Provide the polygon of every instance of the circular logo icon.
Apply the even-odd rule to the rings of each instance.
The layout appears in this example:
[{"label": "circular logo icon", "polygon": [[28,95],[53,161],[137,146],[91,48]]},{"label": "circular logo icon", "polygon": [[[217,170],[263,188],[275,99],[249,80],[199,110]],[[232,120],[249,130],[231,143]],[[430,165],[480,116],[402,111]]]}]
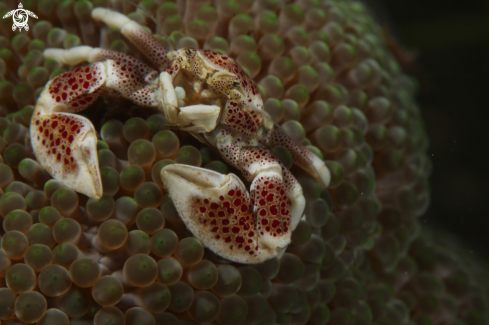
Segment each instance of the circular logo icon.
[{"label": "circular logo icon", "polygon": [[23,27],[27,32],[29,30],[28,19],[29,15],[30,16],[37,19],[39,17],[32,12],[28,10],[23,9],[23,5],[19,2],[18,9],[10,11],[5,15],[3,17],[4,19],[9,17],[12,16],[13,20],[12,30],[15,31],[17,28],[20,32],[21,31]]}]

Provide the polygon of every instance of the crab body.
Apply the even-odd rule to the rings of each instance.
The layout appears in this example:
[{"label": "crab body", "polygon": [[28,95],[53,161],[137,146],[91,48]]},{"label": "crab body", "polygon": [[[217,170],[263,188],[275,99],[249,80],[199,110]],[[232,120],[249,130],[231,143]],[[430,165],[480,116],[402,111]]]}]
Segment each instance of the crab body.
[{"label": "crab body", "polygon": [[176,164],[167,166],[161,170],[162,183],[172,198],[179,215],[192,233],[214,252],[228,259],[242,263],[259,263],[279,254],[290,242],[291,233],[304,213],[305,202],[301,187],[293,175],[268,150],[269,146],[280,145],[289,149],[296,164],[327,185],[329,181],[329,172],[323,161],[303,147],[293,142],[280,128],[276,128],[263,111],[263,102],[257,85],[231,57],[214,51],[191,49],[168,51],[145,29],[122,14],[96,7],[91,16],[113,28],[117,28],[146,55],[158,71],[127,55],[112,51],[83,46],[68,50],[48,49],[44,55],[69,65],[88,64],[58,76],[47,84],[37,103],[31,123],[31,141],[37,158],[51,175],[69,187],[92,198],[99,198],[103,193],[96,148],[97,138],[93,125],[87,118],[74,114],[90,106],[101,95],[124,97],[142,107],[154,107],[161,111],[169,122],[216,147],[225,161],[240,170],[244,178],[252,184],[249,193],[242,182],[235,174],[224,175],[202,168]]}]

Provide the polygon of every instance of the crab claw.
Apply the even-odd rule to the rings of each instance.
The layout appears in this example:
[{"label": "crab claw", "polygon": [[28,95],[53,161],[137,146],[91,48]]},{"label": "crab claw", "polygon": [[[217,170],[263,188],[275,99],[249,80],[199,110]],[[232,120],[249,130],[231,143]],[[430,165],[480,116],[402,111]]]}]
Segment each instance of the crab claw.
[{"label": "crab claw", "polygon": [[250,201],[250,195],[241,180],[234,174],[223,175],[219,173],[205,169],[186,165],[174,164],[162,168],[161,175],[163,184],[168,191],[180,216],[190,231],[208,248],[215,253],[227,259],[240,263],[253,264],[265,261],[279,254],[290,242],[290,231],[284,232],[271,243],[269,237],[266,241],[261,240],[261,235],[258,230],[257,219],[253,211],[253,205]]},{"label": "crab claw", "polygon": [[100,198],[103,193],[97,153],[97,140],[96,133],[90,121],[82,116],[66,113],[54,113],[42,115],[38,114],[40,110],[36,110],[32,119],[30,131],[32,144],[34,152],[41,165],[47,170],[50,175],[72,189],[93,198]]}]

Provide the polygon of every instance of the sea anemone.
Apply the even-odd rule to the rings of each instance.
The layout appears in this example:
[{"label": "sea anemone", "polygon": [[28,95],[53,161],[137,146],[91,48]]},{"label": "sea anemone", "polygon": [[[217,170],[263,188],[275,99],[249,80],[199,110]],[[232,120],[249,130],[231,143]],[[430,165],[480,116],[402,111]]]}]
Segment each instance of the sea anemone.
[{"label": "sea anemone", "polygon": [[[423,229],[417,220],[428,208],[430,160],[426,154],[428,141],[414,97],[417,83],[404,74],[394,55],[387,50],[382,30],[361,2],[350,0],[298,0],[287,3],[273,0],[176,1],[142,0],[137,7],[124,0],[48,0],[26,2],[25,9],[35,12],[40,19],[29,19],[29,32],[12,32],[8,18],[1,21],[0,45],[0,214],[3,223],[0,256],[0,320],[5,324],[183,324],[260,325],[467,324],[486,324],[489,320],[487,273],[479,262],[469,259],[451,240]],[[90,118],[99,133],[98,151],[104,194],[100,199],[87,198],[51,178],[35,159],[27,139],[33,106],[48,79],[72,68],[43,57],[44,48],[69,48],[83,44],[121,51],[144,61],[144,56],[117,31],[95,23],[89,15],[93,6],[109,7],[148,27],[166,46],[211,49],[231,55],[259,85],[266,112],[296,140],[324,160],[333,177],[327,190],[292,164],[291,153],[280,145],[270,149],[298,179],[306,196],[306,214],[292,235],[292,243],[283,255],[254,266],[229,262],[206,249],[185,227],[159,177],[162,167],[175,163],[201,166],[224,174],[237,171],[225,163],[216,151],[179,130],[171,127],[160,113],[114,98],[103,97],[81,114]],[[1,15],[17,7],[13,0],[0,3]]]}]

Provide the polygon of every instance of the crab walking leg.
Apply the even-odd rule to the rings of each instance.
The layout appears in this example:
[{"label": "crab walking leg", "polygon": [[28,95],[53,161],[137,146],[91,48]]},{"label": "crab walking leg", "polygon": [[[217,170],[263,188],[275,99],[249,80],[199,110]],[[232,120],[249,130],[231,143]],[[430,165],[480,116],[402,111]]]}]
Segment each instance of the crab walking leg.
[{"label": "crab walking leg", "polygon": [[160,41],[153,37],[152,34],[143,27],[123,14],[104,8],[94,8],[92,11],[92,19],[103,22],[111,28],[119,29],[123,35],[131,41],[135,46],[139,48],[146,57],[161,71],[166,69],[170,62],[169,58],[167,56],[168,52],[160,42]]},{"label": "crab walking leg", "polygon": [[51,48],[44,50],[43,54],[46,59],[50,58],[56,60],[62,64],[67,65],[78,65],[86,62],[91,63],[100,62],[111,59],[117,62],[121,62],[123,67],[125,65],[130,65],[131,73],[133,68],[137,72],[138,76],[143,76],[143,78],[146,83],[150,83],[158,77],[158,72],[136,59],[126,54],[115,51],[89,47],[90,46],[79,46],[67,50],[63,49]]},{"label": "crab walking leg", "polygon": [[[282,233],[287,233],[294,230],[302,216],[305,206],[305,200],[302,192],[302,188],[295,178],[272,154],[267,148],[248,145],[239,139],[234,139],[230,132],[225,129],[218,129],[214,132],[216,136],[215,143],[224,160],[242,171],[243,177],[252,183],[251,188],[252,198],[254,202],[254,209],[257,218],[258,230],[264,229],[263,236],[276,237]],[[271,242],[277,239],[270,238]],[[291,203],[289,208],[288,199]]]},{"label": "crab walking leg", "polygon": [[329,185],[331,177],[329,169],[321,159],[313,153],[291,139],[282,129],[274,127],[268,131],[264,138],[263,143],[268,147],[277,146],[282,146],[288,149],[292,155],[293,160],[296,165],[303,169],[319,181],[326,187]]}]

